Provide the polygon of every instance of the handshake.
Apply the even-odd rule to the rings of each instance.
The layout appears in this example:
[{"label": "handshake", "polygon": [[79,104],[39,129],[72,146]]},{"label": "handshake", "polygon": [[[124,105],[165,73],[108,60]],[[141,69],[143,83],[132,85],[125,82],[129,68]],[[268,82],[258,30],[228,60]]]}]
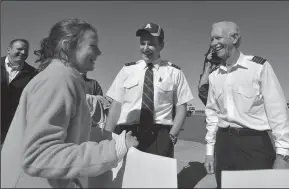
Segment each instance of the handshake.
[{"label": "handshake", "polygon": [[130,147],[136,147],[140,144],[139,143],[136,136],[132,136],[132,131],[130,131],[126,133],[125,140],[126,146],[128,150]]}]

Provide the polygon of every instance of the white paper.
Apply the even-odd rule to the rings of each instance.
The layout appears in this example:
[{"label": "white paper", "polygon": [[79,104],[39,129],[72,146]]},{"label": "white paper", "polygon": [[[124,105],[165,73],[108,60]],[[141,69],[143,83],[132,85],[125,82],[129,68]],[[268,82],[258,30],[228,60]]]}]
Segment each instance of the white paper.
[{"label": "white paper", "polygon": [[177,163],[176,159],[160,156],[142,152],[133,147],[129,149],[126,161],[122,185],[122,188],[177,188]]},{"label": "white paper", "polygon": [[268,170],[262,170],[230,171],[222,171],[222,188],[289,188],[289,170],[287,169],[282,170],[280,169],[272,169]]},{"label": "white paper", "polygon": [[[139,151],[135,148],[131,147],[126,155],[123,160],[119,162],[117,167],[100,175],[96,177],[90,177],[86,182],[84,178],[80,179],[82,184],[84,188],[88,187],[89,188],[177,188],[177,160],[175,159],[151,154]],[[97,127],[93,127],[91,134],[91,140],[98,142],[102,140],[109,139],[109,140],[114,139],[119,135],[101,129]]]}]

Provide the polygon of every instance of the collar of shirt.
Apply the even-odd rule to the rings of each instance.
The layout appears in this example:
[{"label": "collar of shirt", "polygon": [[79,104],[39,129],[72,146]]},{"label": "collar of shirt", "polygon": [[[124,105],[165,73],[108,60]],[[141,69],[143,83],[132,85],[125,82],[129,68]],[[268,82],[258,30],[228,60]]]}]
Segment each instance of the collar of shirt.
[{"label": "collar of shirt", "polygon": [[144,60],[145,63],[143,68],[145,69],[147,67],[147,63],[152,63],[155,69],[158,70],[161,63],[161,59],[159,56],[159,58],[153,61],[148,61]]},{"label": "collar of shirt", "polygon": [[6,56],[5,61],[6,70],[8,71],[9,69],[9,73],[11,71],[20,71],[22,69],[23,65],[24,64],[18,65],[13,65],[9,60],[8,56]]},{"label": "collar of shirt", "polygon": [[88,79],[86,74],[80,73],[80,74],[84,80],[87,80]]},{"label": "collar of shirt", "polygon": [[[247,69],[248,68],[245,60],[245,57],[241,51],[240,54],[240,55],[235,65],[232,66],[231,71],[234,71],[238,69],[239,68]],[[219,69],[219,73],[222,72],[228,72],[228,70],[226,66],[222,65],[220,65]]]}]

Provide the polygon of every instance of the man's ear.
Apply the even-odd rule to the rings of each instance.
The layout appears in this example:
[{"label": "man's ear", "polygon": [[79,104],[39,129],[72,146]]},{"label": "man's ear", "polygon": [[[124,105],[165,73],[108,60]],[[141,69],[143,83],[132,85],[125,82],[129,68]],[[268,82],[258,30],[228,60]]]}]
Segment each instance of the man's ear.
[{"label": "man's ear", "polygon": [[11,47],[8,47],[7,50],[7,54],[10,54],[11,50]]},{"label": "man's ear", "polygon": [[233,43],[236,44],[238,41],[240,37],[241,36],[237,33],[235,33],[232,35],[233,41],[234,39]]},{"label": "man's ear", "polygon": [[163,41],[161,45],[161,50],[164,48],[165,42]]}]

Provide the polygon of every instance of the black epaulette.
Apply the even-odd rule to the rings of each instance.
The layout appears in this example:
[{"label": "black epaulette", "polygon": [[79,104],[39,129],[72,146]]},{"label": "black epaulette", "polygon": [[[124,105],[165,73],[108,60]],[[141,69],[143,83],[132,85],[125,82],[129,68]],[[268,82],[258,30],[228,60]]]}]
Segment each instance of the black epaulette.
[{"label": "black epaulette", "polygon": [[168,64],[171,66],[177,69],[181,70],[181,68],[180,67],[176,65],[171,63],[172,64]]},{"label": "black epaulette", "polygon": [[134,65],[137,63],[135,62],[131,62],[129,63],[125,63],[125,66],[129,66]]},{"label": "black epaulette", "polygon": [[262,64],[263,65],[266,61],[267,60],[263,58],[258,56],[254,56],[252,59],[252,61],[258,63],[258,64]]}]

